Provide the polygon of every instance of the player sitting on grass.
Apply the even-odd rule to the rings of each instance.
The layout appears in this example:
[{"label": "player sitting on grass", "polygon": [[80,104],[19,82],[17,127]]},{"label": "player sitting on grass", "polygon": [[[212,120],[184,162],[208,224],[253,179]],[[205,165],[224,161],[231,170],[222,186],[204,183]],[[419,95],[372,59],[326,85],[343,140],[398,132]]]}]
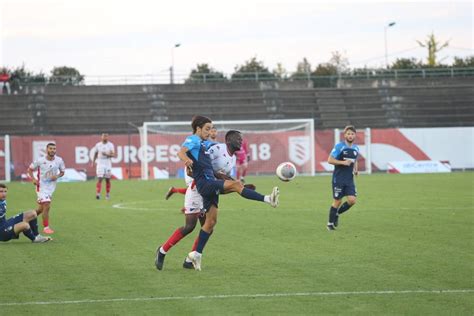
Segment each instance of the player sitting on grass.
[{"label": "player sitting on grass", "polygon": [[6,206],[7,186],[0,183],[0,241],[6,242],[12,239],[18,239],[21,232],[34,243],[40,243],[50,241],[50,237],[41,236],[38,232],[37,217],[36,211],[27,211],[16,215],[6,220]]}]

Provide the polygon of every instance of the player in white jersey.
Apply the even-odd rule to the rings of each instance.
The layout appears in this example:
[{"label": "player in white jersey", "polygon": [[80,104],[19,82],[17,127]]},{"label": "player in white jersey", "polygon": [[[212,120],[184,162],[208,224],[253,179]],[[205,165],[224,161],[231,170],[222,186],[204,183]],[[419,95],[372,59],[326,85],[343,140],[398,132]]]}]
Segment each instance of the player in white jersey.
[{"label": "player in white jersey", "polygon": [[28,169],[28,174],[32,180],[33,183],[36,187],[38,207],[36,211],[38,215],[42,213],[43,223],[43,231],[47,234],[51,234],[55,232],[49,227],[49,213],[52,196],[56,188],[57,179],[63,176],[65,172],[65,165],[63,159],[56,155],[56,145],[53,143],[48,143],[46,147],[46,156],[40,158],[31,163]]},{"label": "player in white jersey", "polygon": [[96,163],[96,174],[97,178],[96,191],[96,199],[100,199],[101,195],[102,181],[105,177],[106,181],[106,200],[110,199],[111,181],[112,162],[111,160],[115,155],[115,149],[113,144],[108,139],[108,134],[103,132],[101,142],[98,142],[93,149],[94,153],[92,164]]},{"label": "player in white jersey", "polygon": [[[203,208],[203,201],[202,197],[198,192],[193,180],[189,184],[185,196],[185,226],[178,228],[162,246],[157,248],[155,263],[157,269],[161,270],[163,266],[165,254],[178,242],[187,235],[193,231],[199,218],[202,227],[205,221],[205,211]],[[231,172],[235,166],[236,160],[234,152],[240,148],[242,140],[240,132],[232,130],[227,132],[225,138],[227,143],[216,143],[209,148],[209,151],[214,172],[217,178],[226,179],[231,179]],[[193,268],[192,262],[186,260],[183,264],[183,268]],[[197,245],[197,238],[192,248],[194,252]],[[192,180],[189,176],[186,181]]]}]

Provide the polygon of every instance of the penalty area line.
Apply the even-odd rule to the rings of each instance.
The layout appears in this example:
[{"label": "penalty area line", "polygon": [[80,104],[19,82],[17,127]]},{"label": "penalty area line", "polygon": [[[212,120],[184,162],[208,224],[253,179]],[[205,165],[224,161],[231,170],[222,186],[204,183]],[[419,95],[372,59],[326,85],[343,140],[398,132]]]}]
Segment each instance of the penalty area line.
[{"label": "penalty area line", "polygon": [[61,305],[84,304],[104,303],[125,302],[167,301],[180,300],[198,300],[221,299],[244,298],[263,298],[286,297],[307,297],[330,296],[369,296],[411,294],[451,294],[474,293],[474,289],[447,289],[441,290],[393,290],[371,291],[357,291],[323,292],[282,293],[243,294],[214,295],[192,296],[179,296],[157,297],[122,298],[100,299],[75,300],[53,301],[19,302],[0,302],[0,306],[15,306],[38,305]]}]

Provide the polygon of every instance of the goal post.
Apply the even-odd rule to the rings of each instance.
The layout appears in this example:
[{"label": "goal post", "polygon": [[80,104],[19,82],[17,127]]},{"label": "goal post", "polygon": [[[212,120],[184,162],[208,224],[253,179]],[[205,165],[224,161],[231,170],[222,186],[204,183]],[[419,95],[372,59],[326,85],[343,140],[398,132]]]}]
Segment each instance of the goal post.
[{"label": "goal post", "polygon": [[11,168],[10,145],[10,139],[9,135],[4,135],[6,136],[0,136],[0,182],[10,182],[11,180]]},{"label": "goal post", "polygon": [[[231,129],[240,131],[248,144],[250,158],[247,175],[257,175],[274,174],[276,167],[282,162],[291,160],[296,166],[300,175],[315,175],[315,144],[314,119],[288,119],[286,120],[248,120],[212,121],[218,132],[217,142],[224,142],[225,133]],[[144,153],[142,161],[142,179],[146,180],[170,177],[182,177],[184,172],[183,164],[176,155],[179,150],[185,138],[192,133],[190,121],[178,122],[145,122],[140,130],[141,142]]]}]

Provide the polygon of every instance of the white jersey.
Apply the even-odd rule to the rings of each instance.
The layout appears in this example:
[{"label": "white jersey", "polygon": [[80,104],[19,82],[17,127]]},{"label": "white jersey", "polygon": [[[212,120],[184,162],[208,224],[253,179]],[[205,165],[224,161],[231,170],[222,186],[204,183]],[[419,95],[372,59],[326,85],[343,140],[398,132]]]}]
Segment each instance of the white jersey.
[{"label": "white jersey", "polygon": [[61,172],[65,172],[65,165],[63,160],[61,157],[55,156],[53,160],[51,161],[44,157],[38,159],[31,163],[29,167],[37,179],[37,185],[36,190],[38,197],[38,202],[46,202],[50,201],[52,195],[55,190],[57,181],[51,179],[53,176],[57,176]]},{"label": "white jersey", "polygon": [[113,152],[115,151],[113,143],[112,144],[109,140],[106,144],[101,141],[96,144],[93,149],[96,154],[97,152],[97,165],[99,165],[110,168],[112,164],[111,159],[111,157],[106,156],[109,155]]},{"label": "white jersey", "polygon": [[230,176],[232,171],[236,164],[236,155],[230,155],[228,151],[226,143],[218,143],[211,146],[209,150],[212,166],[215,173],[222,173]]}]

